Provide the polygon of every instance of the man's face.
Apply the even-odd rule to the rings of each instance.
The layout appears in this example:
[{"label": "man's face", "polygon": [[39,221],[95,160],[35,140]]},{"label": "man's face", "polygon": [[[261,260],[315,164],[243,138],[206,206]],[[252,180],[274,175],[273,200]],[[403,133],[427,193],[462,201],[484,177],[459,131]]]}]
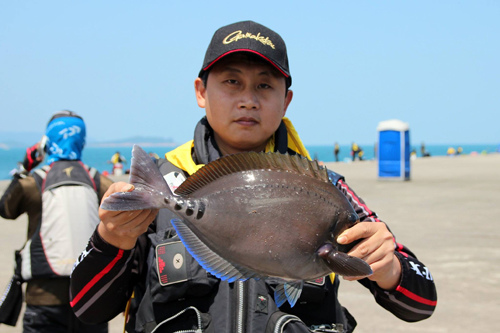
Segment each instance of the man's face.
[{"label": "man's face", "polygon": [[263,151],[268,140],[277,129],[292,98],[291,90],[285,95],[286,88],[285,77],[271,65],[264,61],[253,61],[244,53],[227,56],[216,63],[209,72],[206,88],[198,77],[195,82],[195,88],[199,107],[205,108],[208,121],[215,133],[215,139],[223,155],[245,151]]}]

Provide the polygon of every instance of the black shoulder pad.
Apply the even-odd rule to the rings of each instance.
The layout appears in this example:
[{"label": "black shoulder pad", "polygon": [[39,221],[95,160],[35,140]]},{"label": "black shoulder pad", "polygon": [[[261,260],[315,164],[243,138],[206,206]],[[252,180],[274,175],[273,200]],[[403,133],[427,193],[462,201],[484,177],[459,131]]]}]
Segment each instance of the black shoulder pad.
[{"label": "black shoulder pad", "polygon": [[345,180],[344,176],[341,175],[328,169],[327,170],[327,171],[330,182],[332,182],[332,184],[337,185],[338,181],[341,180]]}]

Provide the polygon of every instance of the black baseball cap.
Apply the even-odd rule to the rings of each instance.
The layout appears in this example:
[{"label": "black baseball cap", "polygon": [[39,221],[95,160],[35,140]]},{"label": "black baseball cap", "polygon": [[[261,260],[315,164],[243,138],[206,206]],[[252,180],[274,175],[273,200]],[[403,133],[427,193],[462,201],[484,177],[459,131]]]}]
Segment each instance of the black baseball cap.
[{"label": "black baseball cap", "polygon": [[287,88],[291,86],[291,76],[289,71],[289,67],[286,47],[285,43],[281,36],[272,30],[258,23],[251,21],[242,21],[219,28],[214,34],[206,52],[202,68],[199,74],[200,78],[206,72],[220,59],[230,54],[237,52],[248,52],[256,54],[266,60],[285,76]]}]

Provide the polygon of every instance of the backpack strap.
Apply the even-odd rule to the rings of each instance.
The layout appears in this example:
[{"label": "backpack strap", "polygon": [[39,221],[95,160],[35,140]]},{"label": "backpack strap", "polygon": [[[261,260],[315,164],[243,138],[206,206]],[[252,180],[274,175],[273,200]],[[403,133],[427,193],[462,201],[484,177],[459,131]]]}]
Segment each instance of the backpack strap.
[{"label": "backpack strap", "polygon": [[[99,172],[96,168],[88,166],[80,162],[78,163],[84,168],[87,173],[89,177],[89,183],[97,194],[98,200],[99,202],[99,193],[101,181],[100,176],[101,176]],[[45,182],[47,175],[51,169],[51,165],[46,165],[38,169],[32,171],[32,174],[35,180],[37,187],[41,194],[45,189]]]},{"label": "backpack strap", "polygon": [[89,167],[88,165],[83,165],[84,167],[87,171],[89,176],[93,183],[94,190],[98,193],[99,193],[100,185],[100,174],[97,169],[93,167]]},{"label": "backpack strap", "polygon": [[306,328],[305,324],[297,316],[285,313],[278,310],[271,315],[267,323],[265,333],[283,332],[286,325],[291,322],[298,322],[302,324]]},{"label": "backpack strap", "polygon": [[37,187],[41,193],[44,186],[44,184],[47,174],[50,170],[52,168],[48,165],[46,165],[42,167],[33,171],[32,174],[35,180]]},{"label": "backpack strap", "polygon": [[95,179],[98,172],[94,168],[90,168],[82,163],[81,161],[59,161],[53,163],[49,166],[43,167],[41,172],[37,170],[36,174],[43,180],[40,188],[42,192],[59,186],[70,185],[76,185],[89,186],[98,194],[98,188]]}]

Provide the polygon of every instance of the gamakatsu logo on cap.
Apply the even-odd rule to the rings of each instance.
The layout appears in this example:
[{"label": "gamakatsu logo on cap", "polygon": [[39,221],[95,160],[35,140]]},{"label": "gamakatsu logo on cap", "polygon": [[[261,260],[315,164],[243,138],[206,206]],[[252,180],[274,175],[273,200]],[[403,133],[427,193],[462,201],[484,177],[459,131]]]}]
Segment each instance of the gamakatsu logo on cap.
[{"label": "gamakatsu logo on cap", "polygon": [[275,49],[275,46],[269,38],[270,37],[266,37],[260,36],[260,32],[259,34],[255,35],[249,32],[243,34],[241,30],[234,32],[230,34],[223,40],[223,44],[229,44],[233,42],[235,42],[241,39],[249,38],[254,39],[260,42],[265,45],[267,45],[274,49]]}]

